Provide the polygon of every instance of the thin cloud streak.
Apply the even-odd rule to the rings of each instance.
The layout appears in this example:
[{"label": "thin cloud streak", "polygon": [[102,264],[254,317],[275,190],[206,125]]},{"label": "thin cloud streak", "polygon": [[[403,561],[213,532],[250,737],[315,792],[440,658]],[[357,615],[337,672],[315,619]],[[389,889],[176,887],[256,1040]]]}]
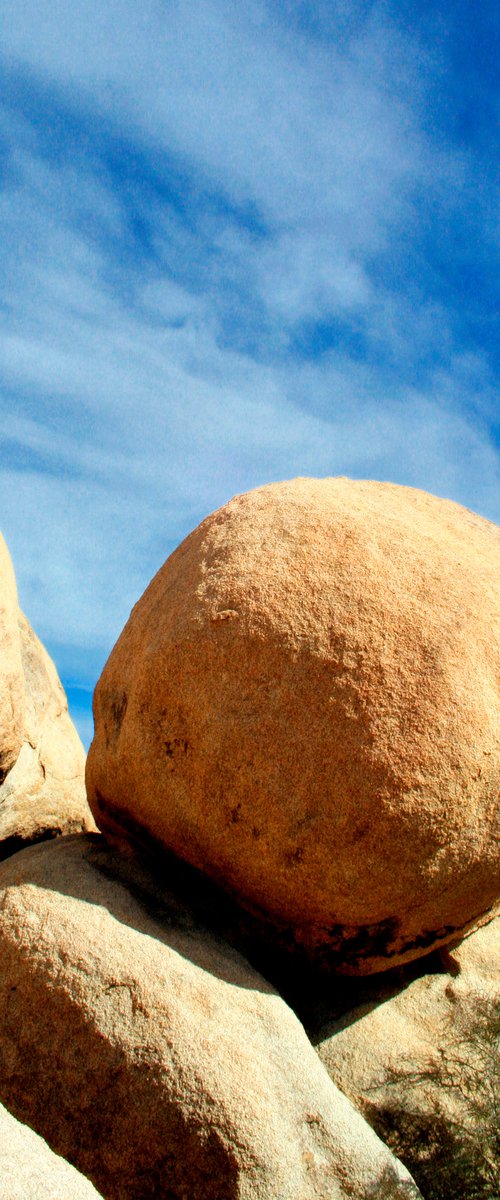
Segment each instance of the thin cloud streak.
[{"label": "thin cloud streak", "polygon": [[366,18],[351,5],[252,3],[241,13],[222,0],[206,0],[195,9],[185,3],[85,3],[72,10],[51,1],[41,9],[5,5],[6,100],[0,116],[4,168],[0,210],[5,232],[5,286],[1,293],[2,451],[0,474],[1,523],[14,558],[22,603],[69,681],[89,686],[139,594],[174,545],[204,516],[235,493],[273,479],[302,474],[388,478],[447,496],[500,520],[499,454],[491,308],[493,271],[492,174],[484,169],[484,144],[437,134],[431,114],[452,67],[420,31],[404,33],[387,4],[374,4]]}]

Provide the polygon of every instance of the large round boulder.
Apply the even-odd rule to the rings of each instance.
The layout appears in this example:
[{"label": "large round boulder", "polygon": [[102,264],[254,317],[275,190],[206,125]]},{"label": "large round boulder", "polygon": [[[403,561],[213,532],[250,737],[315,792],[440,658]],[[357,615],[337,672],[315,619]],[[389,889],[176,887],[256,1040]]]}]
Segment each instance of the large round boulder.
[{"label": "large round boulder", "polygon": [[236,498],[208,518],[171,555],[135,607],[98,683],[94,699],[95,736],[87,763],[88,797],[99,827],[119,837],[161,845],[208,874],[271,928],[276,941],[300,947],[317,962],[355,974],[377,971],[418,956],[474,927],[499,901],[500,529],[456,504],[396,485],[341,479],[299,480],[264,487]]}]

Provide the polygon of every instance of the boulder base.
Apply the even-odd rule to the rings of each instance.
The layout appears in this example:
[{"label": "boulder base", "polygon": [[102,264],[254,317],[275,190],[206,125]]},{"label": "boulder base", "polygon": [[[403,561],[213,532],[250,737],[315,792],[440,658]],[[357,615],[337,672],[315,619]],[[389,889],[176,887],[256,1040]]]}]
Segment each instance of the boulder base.
[{"label": "boulder base", "polygon": [[332,1083],[296,1017],[266,981],[229,946],[201,928],[172,894],[154,889],[146,872],[111,851],[98,836],[80,835],[25,849],[0,866],[0,1026],[0,1095],[20,1117],[27,1119],[57,1152],[70,1157],[109,1200],[138,1200],[155,1196],[178,1200],[350,1200],[417,1200],[420,1194],[408,1173]]}]

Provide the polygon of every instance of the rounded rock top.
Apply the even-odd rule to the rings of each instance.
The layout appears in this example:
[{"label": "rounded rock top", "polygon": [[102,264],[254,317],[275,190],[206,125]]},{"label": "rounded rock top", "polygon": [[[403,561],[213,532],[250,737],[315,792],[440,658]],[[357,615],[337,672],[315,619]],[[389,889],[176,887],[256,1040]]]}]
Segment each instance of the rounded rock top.
[{"label": "rounded rock top", "polygon": [[500,529],[453,502],[393,484],[335,478],[294,480],[270,485],[236,497],[201,523],[166,561],[132,612],[97,685],[94,702],[95,734],[87,762],[88,795],[98,826],[118,837],[161,845],[208,875],[272,929],[278,943],[294,944],[319,964],[355,974],[383,970],[457,939],[496,907],[500,898],[499,839],[500,717]]}]

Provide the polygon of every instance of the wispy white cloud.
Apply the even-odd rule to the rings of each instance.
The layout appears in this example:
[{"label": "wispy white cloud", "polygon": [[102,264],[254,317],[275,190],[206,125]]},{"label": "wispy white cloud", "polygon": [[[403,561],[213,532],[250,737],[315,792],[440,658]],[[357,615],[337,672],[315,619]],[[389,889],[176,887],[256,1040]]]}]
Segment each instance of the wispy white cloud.
[{"label": "wispy white cloud", "polygon": [[[387,5],[251,3],[241,10],[221,0],[109,4],[7,3],[1,37],[8,84],[0,124],[5,163],[0,205],[5,247],[5,289],[2,294],[2,456],[0,476],[2,523],[14,557],[22,600],[39,633],[57,653],[68,677],[88,682],[154,570],[195,523],[234,493],[274,478],[342,473],[400,481],[454,498],[498,520],[500,516],[499,457],[487,292],[492,250],[491,183],[473,146],[436,132],[438,96],[450,64],[420,32],[405,33]],[[484,290],[468,285],[476,265]],[[474,261],[468,256],[466,231],[473,241]]]}]

